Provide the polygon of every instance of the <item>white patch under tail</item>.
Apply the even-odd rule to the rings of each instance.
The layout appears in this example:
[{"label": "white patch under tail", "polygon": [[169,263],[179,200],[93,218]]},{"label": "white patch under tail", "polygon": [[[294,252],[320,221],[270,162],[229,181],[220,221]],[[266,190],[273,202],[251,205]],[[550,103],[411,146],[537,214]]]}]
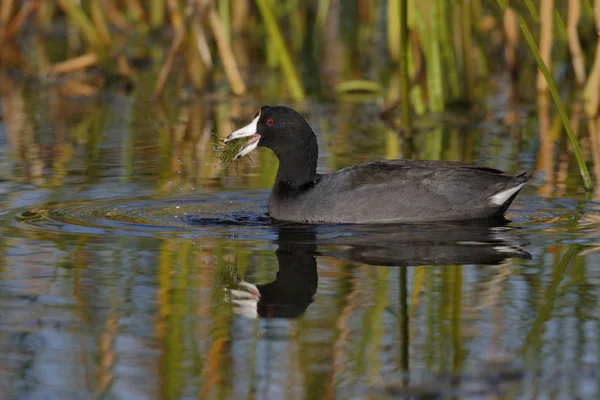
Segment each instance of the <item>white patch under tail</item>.
[{"label": "white patch under tail", "polygon": [[522,183],[509,189],[504,190],[493,195],[488,198],[492,204],[499,206],[504,204],[517,192],[526,184]]}]

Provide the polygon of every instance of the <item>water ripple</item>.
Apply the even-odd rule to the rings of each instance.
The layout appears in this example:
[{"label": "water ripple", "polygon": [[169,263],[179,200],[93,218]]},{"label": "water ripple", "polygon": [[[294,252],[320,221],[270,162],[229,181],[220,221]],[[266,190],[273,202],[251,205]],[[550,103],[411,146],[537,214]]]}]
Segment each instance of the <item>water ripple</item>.
[{"label": "water ripple", "polygon": [[[267,214],[267,192],[223,192],[169,199],[149,197],[124,199],[118,198],[95,200],[82,200],[56,204],[29,205],[0,213],[3,225],[17,231],[121,236],[150,236],[228,238],[255,240],[274,240],[277,236],[277,224],[273,224]],[[531,238],[537,237],[545,241],[550,240],[547,234],[552,233],[552,241],[571,240],[574,235],[580,236],[582,231],[588,232],[585,242],[596,245],[600,228],[600,203],[573,199],[551,199],[533,196],[525,196],[516,202],[507,214],[514,227],[518,227]],[[328,224],[317,227],[321,241],[330,237],[359,236],[373,237],[375,233],[390,235],[389,228]],[[402,227],[403,231],[429,229],[424,226]]]},{"label": "water ripple", "polygon": [[226,237],[239,234],[259,239],[265,234],[269,236],[268,228],[270,223],[263,200],[254,200],[220,195],[209,198],[193,198],[169,199],[146,198],[136,199],[108,199],[44,205],[17,211],[4,217],[12,217],[11,226],[18,229],[96,235],[172,236],[195,237]]}]

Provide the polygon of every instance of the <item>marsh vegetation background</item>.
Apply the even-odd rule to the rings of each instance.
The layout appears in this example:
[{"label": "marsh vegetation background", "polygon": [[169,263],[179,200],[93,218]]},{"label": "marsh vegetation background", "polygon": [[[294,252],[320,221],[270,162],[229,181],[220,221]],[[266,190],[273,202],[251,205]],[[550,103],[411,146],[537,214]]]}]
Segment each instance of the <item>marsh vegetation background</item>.
[{"label": "marsh vegetation background", "polygon": [[[10,398],[384,398],[504,398],[597,399],[600,394],[599,358],[600,226],[597,180],[600,175],[600,0],[102,0],[1,0],[0,17],[0,389]],[[265,104],[285,104],[302,111],[318,134],[321,173],[384,157],[468,161],[516,173],[527,170],[535,174],[507,215],[513,221],[502,227],[459,226],[381,227],[339,226],[290,227],[271,223],[266,215],[267,194],[275,176],[277,159],[266,149],[229,166],[218,161],[223,138]]]}]

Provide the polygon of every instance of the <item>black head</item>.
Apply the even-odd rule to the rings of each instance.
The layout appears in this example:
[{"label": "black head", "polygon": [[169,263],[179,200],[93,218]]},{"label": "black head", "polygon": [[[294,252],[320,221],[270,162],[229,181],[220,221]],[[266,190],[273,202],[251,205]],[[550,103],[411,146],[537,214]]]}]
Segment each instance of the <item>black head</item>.
[{"label": "black head", "polygon": [[242,157],[258,147],[268,147],[277,155],[280,163],[278,177],[285,182],[289,182],[294,186],[302,184],[309,180],[313,179],[316,174],[316,166],[318,155],[318,149],[316,137],[310,126],[301,114],[291,108],[283,106],[264,106],[255,116],[251,123],[229,135],[226,141],[246,137],[250,137],[246,145],[235,158]]},{"label": "black head", "polygon": [[283,106],[263,106],[259,112],[256,133],[261,136],[258,145],[270,148],[278,155],[291,151],[301,151],[315,136],[310,126],[301,114],[291,108]]}]

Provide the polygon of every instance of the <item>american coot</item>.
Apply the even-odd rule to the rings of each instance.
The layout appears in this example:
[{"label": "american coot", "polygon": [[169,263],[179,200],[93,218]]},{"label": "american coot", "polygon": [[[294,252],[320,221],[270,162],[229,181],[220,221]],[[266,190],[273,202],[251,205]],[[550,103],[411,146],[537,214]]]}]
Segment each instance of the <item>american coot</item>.
[{"label": "american coot", "polygon": [[269,214],[273,219],[311,223],[329,222],[338,223],[391,223],[485,219],[501,217],[531,175],[525,173],[517,176],[510,176],[499,170],[458,162],[397,160],[369,162],[342,169],[328,174],[316,173],[318,153],[317,139],[311,127],[297,111],[283,106],[263,106],[250,124],[230,134],[225,141],[249,137],[248,142],[234,158],[238,159],[260,146],[269,147],[279,159],[279,167],[269,200]]}]

